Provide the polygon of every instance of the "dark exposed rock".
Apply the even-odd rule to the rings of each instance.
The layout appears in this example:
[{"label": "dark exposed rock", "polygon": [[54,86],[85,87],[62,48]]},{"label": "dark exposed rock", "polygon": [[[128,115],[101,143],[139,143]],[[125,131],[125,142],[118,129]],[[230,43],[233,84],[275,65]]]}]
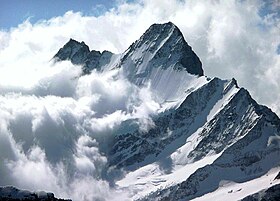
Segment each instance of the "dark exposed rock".
[{"label": "dark exposed rock", "polygon": [[7,187],[0,187],[0,200],[3,201],[72,201],[68,199],[67,200],[63,199],[55,198],[53,193],[47,193],[42,191],[40,192],[32,192],[25,190],[20,190],[14,187],[10,186],[5,186]]}]

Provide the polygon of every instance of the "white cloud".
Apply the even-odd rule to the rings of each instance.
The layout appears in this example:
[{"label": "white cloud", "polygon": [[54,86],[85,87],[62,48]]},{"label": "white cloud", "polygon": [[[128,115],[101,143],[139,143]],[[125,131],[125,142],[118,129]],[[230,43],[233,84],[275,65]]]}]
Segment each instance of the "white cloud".
[{"label": "white cloud", "polygon": [[67,62],[52,64],[49,59],[71,38],[85,42],[91,49],[102,50],[106,49],[118,53],[123,51],[153,23],[172,21],[181,29],[187,41],[202,60],[206,75],[227,78],[235,77],[241,86],[247,87],[257,100],[268,105],[280,114],[280,83],[280,58],[276,51],[277,47],[280,43],[279,35],[280,17],[274,14],[278,9],[270,9],[270,13],[260,16],[260,10],[265,4],[261,1],[200,1],[190,0],[186,1],[172,0],[138,1],[131,3],[122,2],[117,7],[98,17],[86,16],[70,11],[62,16],[32,24],[27,21],[8,31],[0,31],[0,185],[13,184],[23,188],[49,190],[60,196],[86,200],[96,200],[104,198],[110,200],[119,198],[123,192],[118,192],[112,189],[107,181],[102,179],[101,170],[106,164],[106,159],[98,150],[98,140],[101,135],[111,136],[112,130],[128,119],[140,118],[139,125],[142,130],[149,129],[153,124],[149,117],[160,107],[154,100],[148,88],[139,89],[123,79],[115,79],[115,71],[102,74],[96,73],[78,78],[82,69]]},{"label": "white cloud", "polygon": [[[114,79],[106,74],[94,73],[88,76],[80,77],[77,81],[73,80],[76,93],[68,97],[49,95],[40,96],[36,94],[29,95],[18,93],[8,93],[0,95],[0,151],[1,168],[0,175],[1,179],[0,185],[11,184],[25,189],[53,191],[59,197],[70,197],[77,200],[83,197],[83,200],[98,200],[102,199],[113,200],[113,196],[122,196],[123,192],[119,193],[110,187],[108,182],[103,179],[107,161],[106,157],[101,154],[99,150],[98,140],[106,138],[110,140],[112,131],[124,120],[142,118],[147,118],[158,109],[158,105],[149,97],[143,96],[143,90],[149,93],[148,89],[140,89],[124,80]],[[110,110],[100,109],[101,106],[108,109]],[[108,145],[103,141],[104,147]],[[61,91],[64,87],[58,87]],[[80,91],[81,87],[86,90]]]},{"label": "white cloud", "polygon": [[[3,64],[2,69],[11,68],[7,71],[3,70],[3,77],[8,81],[2,80],[0,87],[0,158],[1,178],[0,185],[14,185],[24,189],[35,190],[44,190],[53,192],[60,197],[70,197],[76,200],[104,200],[123,199],[123,193],[111,188],[108,181],[103,178],[107,165],[107,159],[99,152],[98,140],[112,138],[112,131],[125,120],[143,118],[149,119],[149,115],[157,110],[159,106],[153,100],[151,95],[145,97],[144,93],[150,94],[148,87],[140,89],[118,75],[121,72],[113,71],[102,74],[95,72],[89,75],[78,77],[82,69],[78,66],[74,66],[69,62],[63,62],[55,64],[51,62],[40,61],[30,52],[23,57]],[[35,76],[30,77],[23,72],[18,75],[24,78],[14,79],[14,73],[22,69],[27,69],[27,73],[35,71]],[[21,64],[21,60],[28,61]],[[105,141],[103,146],[108,146]],[[145,125],[141,121],[139,125]]]}]

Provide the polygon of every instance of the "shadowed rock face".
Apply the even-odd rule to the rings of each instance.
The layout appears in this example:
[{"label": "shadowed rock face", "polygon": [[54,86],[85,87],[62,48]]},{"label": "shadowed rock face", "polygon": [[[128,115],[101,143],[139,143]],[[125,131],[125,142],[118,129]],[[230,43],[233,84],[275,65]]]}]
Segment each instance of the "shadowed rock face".
[{"label": "shadowed rock face", "polygon": [[53,193],[47,193],[42,191],[40,192],[32,192],[25,190],[21,190],[11,186],[8,186],[4,187],[0,187],[0,200],[3,201],[45,201],[72,201],[68,199],[67,200],[63,199],[55,198]]}]

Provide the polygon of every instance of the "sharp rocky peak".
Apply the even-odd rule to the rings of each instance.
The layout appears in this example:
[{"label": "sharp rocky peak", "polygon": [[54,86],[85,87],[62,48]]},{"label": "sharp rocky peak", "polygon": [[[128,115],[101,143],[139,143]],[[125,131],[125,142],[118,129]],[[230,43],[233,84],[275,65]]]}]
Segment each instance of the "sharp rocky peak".
[{"label": "sharp rocky peak", "polygon": [[[193,52],[191,47],[187,43],[178,27],[171,22],[161,24],[155,24],[151,25],[145,33],[136,41],[130,46],[124,54],[121,61],[123,65],[126,61],[126,60],[131,59],[137,68],[143,64],[147,65],[149,68],[154,67],[160,67],[164,69],[171,67],[177,70],[185,70],[191,74],[202,76],[203,74],[202,64],[200,60],[197,55]],[[142,67],[139,68],[143,69]]]}]

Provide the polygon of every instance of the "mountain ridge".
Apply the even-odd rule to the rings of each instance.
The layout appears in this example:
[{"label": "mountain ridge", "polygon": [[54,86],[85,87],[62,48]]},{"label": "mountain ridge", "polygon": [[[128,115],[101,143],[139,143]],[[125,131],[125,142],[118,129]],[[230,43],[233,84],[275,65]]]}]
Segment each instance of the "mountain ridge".
[{"label": "mountain ridge", "polygon": [[[172,59],[172,53],[176,52],[180,52],[184,55],[179,56],[176,68],[182,68],[191,74],[202,76],[203,74],[202,64],[200,60],[187,43],[184,39],[183,35],[177,26],[171,22],[163,24],[154,24],[150,26],[147,30],[139,39],[132,43],[129,48],[123,52],[117,67],[119,67],[125,63],[127,58],[129,57],[135,60],[134,65],[138,66],[141,59],[143,60],[143,58],[133,58],[136,49],[141,48],[146,44],[145,51],[152,52],[154,53],[153,57],[157,59],[164,56],[164,50],[165,46],[170,46],[167,48],[172,48],[172,51],[169,55],[168,60]],[[90,51],[88,46],[83,42],[79,42],[71,38],[55,55],[53,58],[57,61],[70,60],[74,64],[82,65],[86,68],[86,72],[89,73],[94,69],[101,70],[97,63],[89,65],[87,62],[90,60],[99,62],[98,61],[104,53],[114,54],[106,50],[100,53],[100,51],[92,50]],[[170,67],[168,63],[166,65],[163,61],[160,65],[162,66],[164,63],[164,68]],[[154,59],[149,58],[151,62]],[[150,44],[147,45],[148,41]],[[170,44],[174,42],[174,44]]]}]

